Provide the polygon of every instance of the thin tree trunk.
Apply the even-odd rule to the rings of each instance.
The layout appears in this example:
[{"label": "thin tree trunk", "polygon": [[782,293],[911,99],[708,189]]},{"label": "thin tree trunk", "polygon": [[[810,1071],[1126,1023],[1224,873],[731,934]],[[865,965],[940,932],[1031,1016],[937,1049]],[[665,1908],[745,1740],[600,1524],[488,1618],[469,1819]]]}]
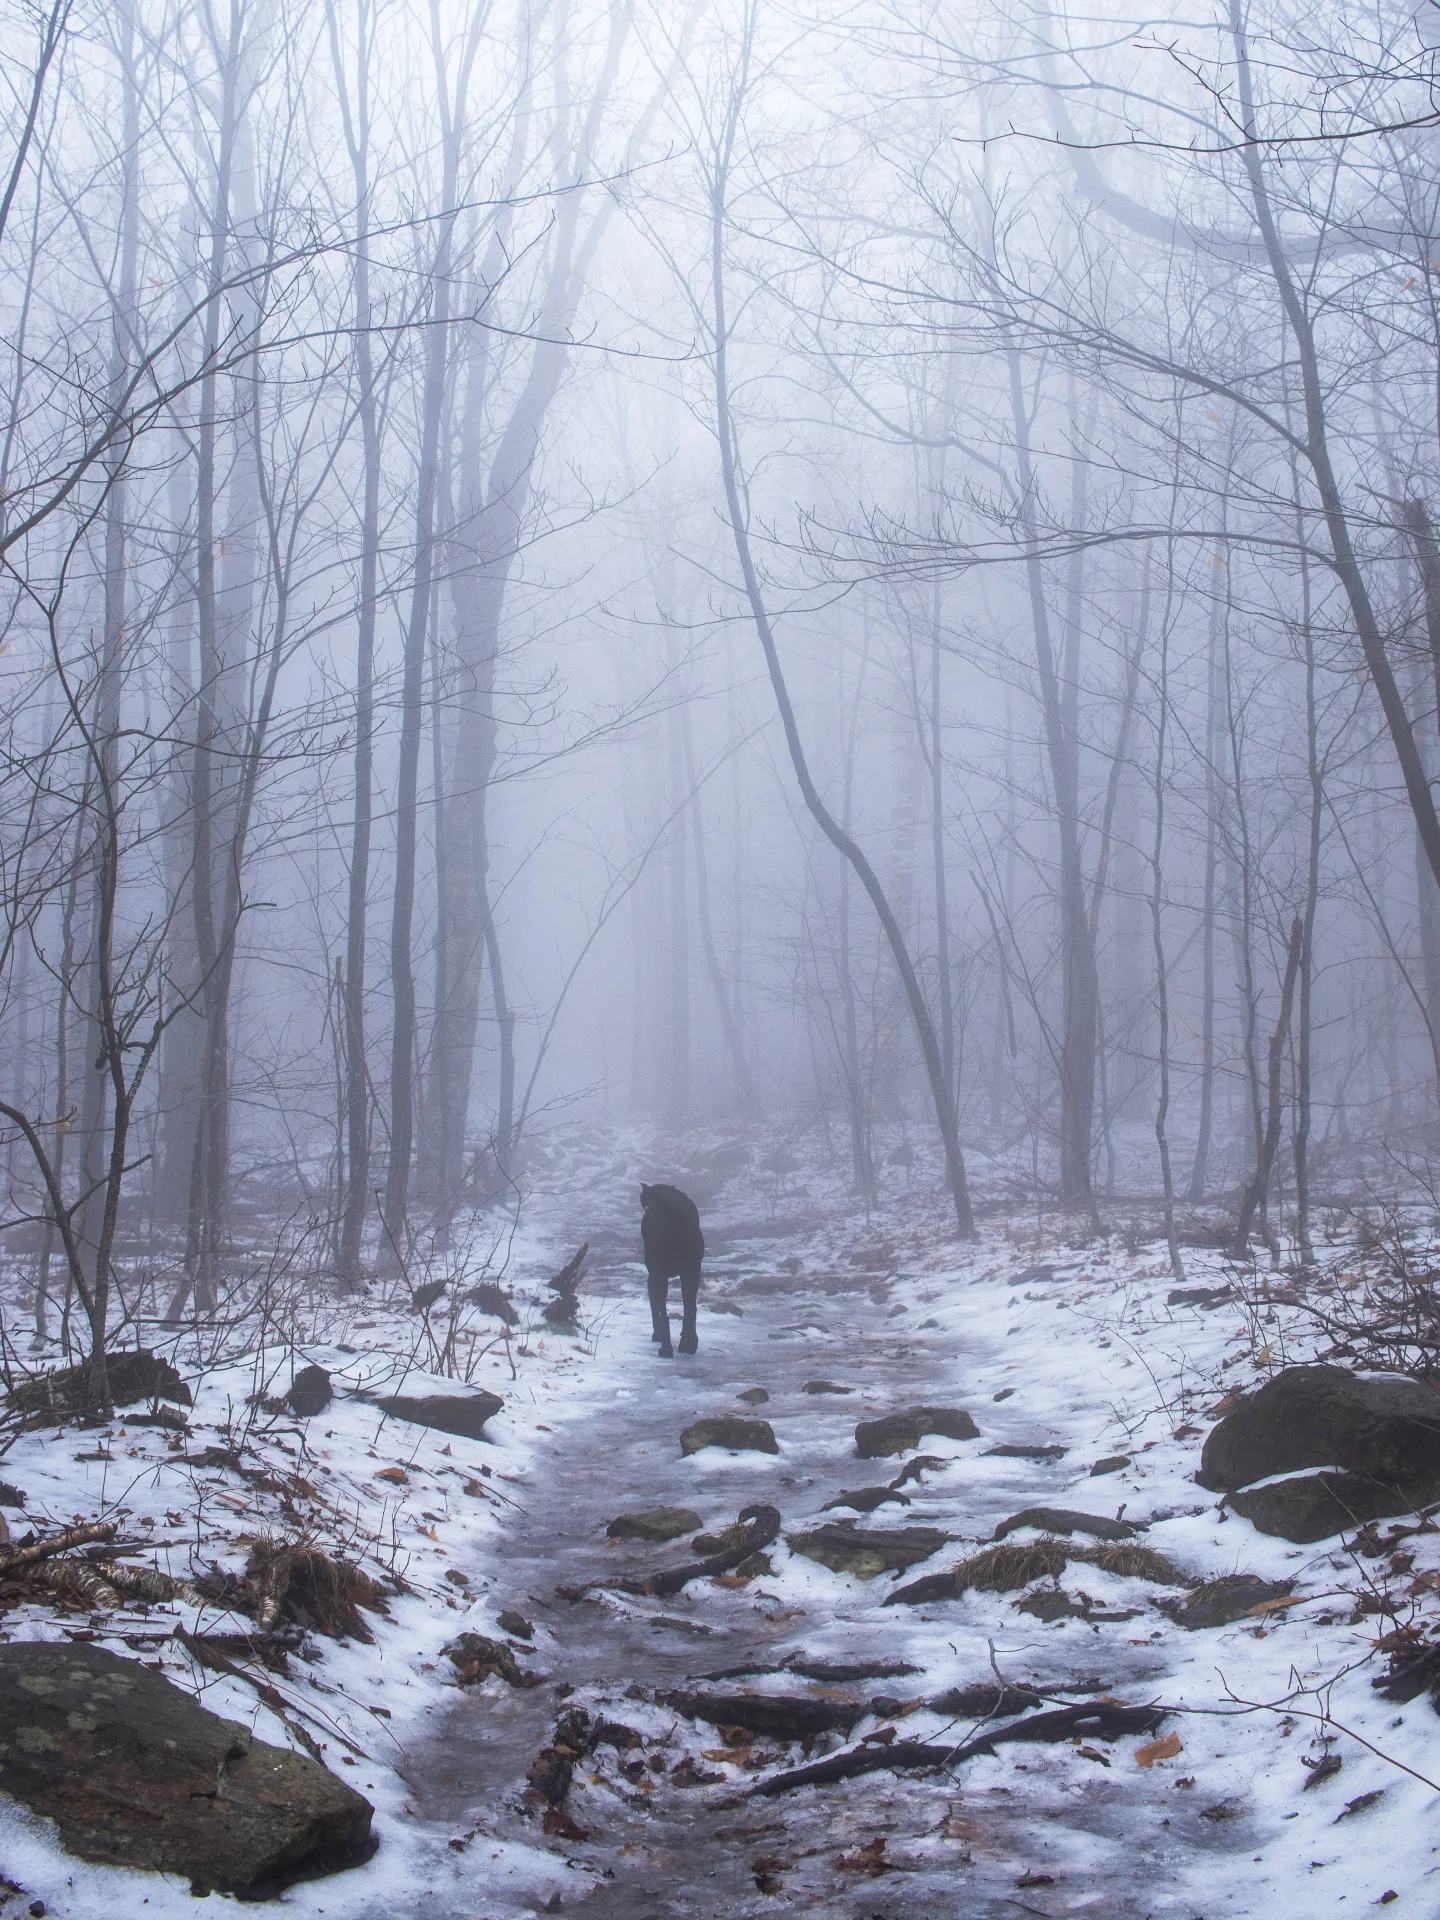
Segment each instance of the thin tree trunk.
[{"label": "thin tree trunk", "polygon": [[1280,1138],[1282,1119],[1281,1102],[1283,1051],[1289,1029],[1305,932],[1303,919],[1298,916],[1293,920],[1288,943],[1279,1012],[1267,1051],[1267,1112],[1255,1170],[1242,1198],[1231,1257],[1244,1259],[1248,1252],[1248,1236],[1257,1211],[1263,1207]]},{"label": "thin tree trunk", "polygon": [[345,1137],[347,1166],[337,1263],[342,1284],[353,1287],[359,1279],[370,1176],[370,1110],[365,993],[367,905],[373,814],[374,670],[377,614],[381,487],[381,435],[371,330],[369,157],[372,11],[364,1],[356,7],[356,90],[353,111],[345,79],[334,0],[327,0],[327,18],[334,70],[355,191],[354,327],[358,410],[362,452],[362,496],[359,529],[360,565],[356,645],[353,798],[342,1000],[345,1073]]},{"label": "thin tree trunk", "polygon": [[923,1059],[945,1161],[949,1189],[959,1235],[968,1239],[976,1236],[956,1118],[934,1024],[901,929],[879,879],[865,854],[824,805],[811,776],[750,544],[738,466],[736,431],[731,409],[728,368],[729,339],[723,275],[723,249],[728,169],[738,128],[738,113],[743,93],[738,87],[733,97],[711,187],[711,253],[713,320],[713,369],[716,415],[726,507],[751,617],[764,654],[793,769],[805,803],[823,834],[848,862],[872,902],[899,972]]}]

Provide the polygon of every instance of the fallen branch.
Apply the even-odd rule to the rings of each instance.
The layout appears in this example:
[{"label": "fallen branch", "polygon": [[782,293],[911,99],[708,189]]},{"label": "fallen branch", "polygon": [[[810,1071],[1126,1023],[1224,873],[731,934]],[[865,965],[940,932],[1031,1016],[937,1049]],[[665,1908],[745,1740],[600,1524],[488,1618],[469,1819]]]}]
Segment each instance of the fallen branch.
[{"label": "fallen branch", "polygon": [[1154,1731],[1168,1712],[1163,1707],[1127,1707],[1107,1702],[1071,1707],[1037,1715],[982,1733],[956,1747],[914,1742],[897,1742],[885,1747],[873,1746],[852,1748],[815,1763],[776,1775],[751,1788],[749,1797],[771,1797],[803,1786],[832,1784],[878,1770],[923,1770],[952,1768],[975,1756],[992,1754],[997,1746],[1010,1742],[1054,1743],[1080,1733],[1105,1740]]},{"label": "fallen branch", "polygon": [[93,1542],[113,1540],[118,1528],[117,1522],[104,1521],[87,1523],[67,1529],[60,1533],[19,1547],[11,1546],[0,1547],[0,1575]]}]

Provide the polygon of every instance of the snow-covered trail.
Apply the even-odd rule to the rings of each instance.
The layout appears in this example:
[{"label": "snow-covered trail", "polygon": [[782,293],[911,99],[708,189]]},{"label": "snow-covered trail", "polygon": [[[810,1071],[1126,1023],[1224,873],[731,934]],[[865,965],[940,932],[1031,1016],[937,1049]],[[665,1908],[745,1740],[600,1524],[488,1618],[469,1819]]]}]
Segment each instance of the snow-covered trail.
[{"label": "snow-covered trail", "polygon": [[[948,1298],[947,1326],[911,1332],[928,1308],[871,1276],[819,1274],[785,1283],[712,1277],[702,1298],[700,1354],[668,1363],[654,1359],[639,1287],[622,1296],[607,1323],[584,1403],[545,1409],[552,1432],[483,1571],[493,1608],[515,1607],[537,1623],[537,1665],[581,1703],[653,1732],[673,1724],[671,1758],[717,1746],[718,1734],[626,1700],[629,1686],[651,1691],[716,1671],[774,1665],[789,1652],[827,1660],[906,1659],[923,1671],[915,1677],[833,1689],[853,1695],[927,1694],[989,1677],[993,1632],[969,1604],[881,1610],[891,1580],[854,1581],[776,1548],[776,1575],[739,1590],[697,1581],[675,1600],[563,1599],[555,1591],[682,1560],[688,1550],[607,1544],[603,1524],[618,1512],[660,1505],[692,1507],[712,1529],[757,1499],[780,1507],[787,1530],[816,1520],[839,1491],[892,1480],[903,1461],[857,1458],[855,1422],[917,1402],[969,1407],[982,1431],[979,1441],[926,1440],[922,1449],[956,1464],[907,1487],[911,1506],[886,1505],[859,1526],[935,1525],[976,1540],[1017,1509],[1043,1502],[1114,1512],[1114,1481],[1091,1481],[1089,1499],[1076,1496],[1091,1453],[1052,1463],[983,1456],[996,1443],[1095,1443],[1111,1412],[1087,1366],[1087,1341],[1067,1326],[1068,1365],[1042,1365],[1030,1384],[994,1316]],[[1140,1772],[1121,1748],[1109,1769],[1067,1747],[1019,1747],[971,1764],[961,1781],[875,1773],[849,1785],[739,1803],[746,1776],[699,1788],[630,1792],[609,1757],[578,1770],[569,1806],[587,1841],[555,1842],[555,1894],[592,1914],[641,1917],[832,1912],[862,1919],[930,1916],[1101,1911],[1119,1917],[1191,1910],[1156,1895],[1177,1873],[1177,1855],[1231,1851],[1248,1841],[1175,1806],[1174,1774]],[[455,1915],[500,1912],[486,1903],[489,1839],[538,1840],[538,1818],[520,1811],[526,1766],[547,1742],[561,1701],[552,1686],[517,1692],[493,1680],[463,1699],[405,1769],[416,1811],[466,1844],[475,1889]],[[1008,1677],[1143,1700],[1163,1690],[1149,1615],[1105,1627],[1071,1621],[1053,1627],[1011,1612],[999,1652]],[[678,1435],[698,1415],[751,1412],[737,1394],[764,1386],[780,1455],[709,1451],[684,1459]],[[882,1835],[895,1870],[872,1876],[834,1863]],[[901,1737],[933,1737],[945,1722],[907,1715]],[[1087,1586],[1112,1608],[1123,1584],[1100,1574]],[[772,1861],[773,1892],[757,1889],[756,1862]],[[852,1389],[845,1395],[804,1392],[818,1378]],[[786,1675],[772,1684],[789,1692],[823,1690]],[[1069,1403],[1056,1407],[1057,1375],[1073,1379]],[[985,1596],[984,1614],[994,1616],[1013,1596]],[[884,1724],[883,1712],[854,1728],[857,1737]]]}]

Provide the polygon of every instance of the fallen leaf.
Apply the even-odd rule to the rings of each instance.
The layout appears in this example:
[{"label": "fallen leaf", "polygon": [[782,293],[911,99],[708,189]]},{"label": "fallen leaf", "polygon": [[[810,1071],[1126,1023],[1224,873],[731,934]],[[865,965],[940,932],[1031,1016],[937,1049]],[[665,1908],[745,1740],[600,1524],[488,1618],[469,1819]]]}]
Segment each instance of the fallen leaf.
[{"label": "fallen leaf", "polygon": [[1337,1824],[1346,1818],[1364,1811],[1377,1803],[1384,1795],[1384,1789],[1377,1789],[1363,1794],[1348,1802],[1332,1824]]},{"label": "fallen leaf", "polygon": [[1055,1877],[1046,1874],[1027,1871],[1014,1882],[1016,1888],[1035,1888],[1056,1885]]},{"label": "fallen leaf", "polygon": [[396,1485],[409,1485],[408,1476],[404,1469],[397,1466],[392,1466],[377,1470],[374,1477],[385,1482]]},{"label": "fallen leaf", "polygon": [[1341,1771],[1343,1763],[1341,1756],[1337,1754],[1327,1754],[1310,1768],[1309,1775],[1304,1784],[1304,1790],[1308,1790],[1333,1777]]},{"label": "fallen leaf", "polygon": [[560,1807],[548,1807],[543,1818],[543,1830],[547,1834],[575,1842],[583,1842],[589,1838],[588,1832],[578,1826],[565,1809]]},{"label": "fallen leaf", "polygon": [[730,1590],[744,1590],[751,1582],[752,1576],[745,1576],[737,1574],[721,1574],[712,1577],[710,1584],[718,1588]]},{"label": "fallen leaf", "polygon": [[1176,1440],[1181,1440],[1197,1436],[1202,1429],[1192,1424],[1185,1424],[1173,1431],[1172,1438]]},{"label": "fallen leaf", "polygon": [[1246,1617],[1259,1617],[1298,1604],[1302,1597],[1292,1594],[1264,1600],[1246,1611]]},{"label": "fallen leaf", "polygon": [[883,1857],[887,1844],[884,1836],[878,1836],[849,1854],[839,1855],[834,1865],[841,1871],[879,1874],[889,1870]]},{"label": "fallen leaf", "polygon": [[1137,1764],[1144,1768],[1151,1768],[1157,1761],[1175,1758],[1182,1750],[1182,1743],[1178,1733],[1173,1733],[1137,1748],[1134,1755]]}]

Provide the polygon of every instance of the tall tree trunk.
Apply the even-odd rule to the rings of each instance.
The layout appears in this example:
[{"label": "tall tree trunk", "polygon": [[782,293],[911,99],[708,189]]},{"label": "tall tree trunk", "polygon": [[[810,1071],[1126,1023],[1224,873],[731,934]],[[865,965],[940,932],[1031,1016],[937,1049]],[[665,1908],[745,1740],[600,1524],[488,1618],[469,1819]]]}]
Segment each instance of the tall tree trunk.
[{"label": "tall tree trunk", "polygon": [[381,432],[373,348],[370,276],[370,118],[373,9],[367,0],[356,6],[355,96],[352,107],[333,0],[327,0],[327,25],[355,196],[354,345],[362,455],[362,486],[355,681],[355,729],[352,778],[353,810],[347,892],[346,937],[342,995],[347,1176],[343,1197],[337,1263],[342,1284],[353,1287],[359,1277],[370,1177],[370,1103],[365,1000],[367,907],[373,814],[374,672],[377,612],[381,490]]}]

